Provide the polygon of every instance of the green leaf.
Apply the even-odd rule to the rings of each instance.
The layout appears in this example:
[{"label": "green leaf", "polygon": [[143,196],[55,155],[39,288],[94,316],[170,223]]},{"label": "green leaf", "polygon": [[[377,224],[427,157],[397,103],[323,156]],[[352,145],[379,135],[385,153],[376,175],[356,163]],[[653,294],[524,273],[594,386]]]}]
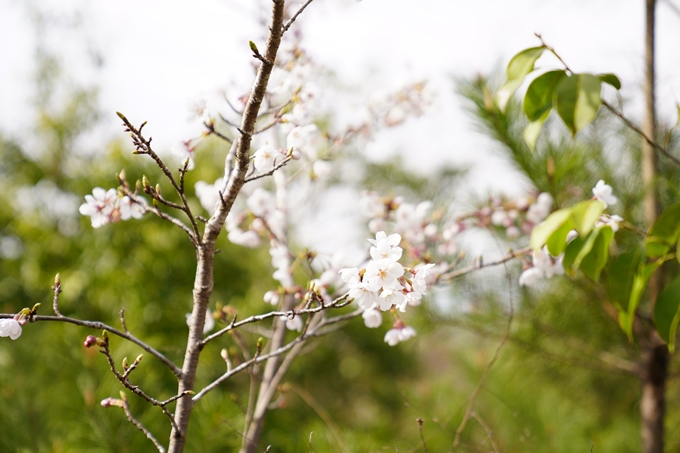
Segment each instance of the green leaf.
[{"label": "green leaf", "polygon": [[505,112],[507,104],[514,93],[521,84],[523,80],[519,79],[517,80],[509,80],[496,92],[495,96],[495,101],[501,111]]},{"label": "green leaf", "polygon": [[574,74],[574,75],[563,77],[556,87],[554,102],[555,108],[567,127],[569,128],[573,135],[594,120],[597,114],[601,101],[600,93],[601,89],[601,83],[598,78],[590,74]]},{"label": "green leaf", "polygon": [[547,110],[538,120],[530,122],[525,128],[523,134],[524,139],[531,151],[535,151],[535,146],[543,126],[548,117],[550,113],[550,110]]},{"label": "green leaf", "polygon": [[523,101],[523,109],[529,120],[533,122],[541,118],[544,114],[552,109],[554,92],[556,87],[559,82],[565,75],[565,70],[554,70],[541,75],[532,81],[528,88]]},{"label": "green leaf", "polygon": [[674,351],[677,328],[680,320],[680,278],[676,279],[664,289],[658,297],[655,304],[653,316],[657,331],[663,340],[668,344],[670,352]]},{"label": "green leaf", "polygon": [[589,200],[580,203],[572,208],[571,219],[573,223],[574,227],[582,238],[588,235],[601,215],[605,208],[605,204],[598,200]]},{"label": "green leaf", "polygon": [[535,62],[542,54],[546,47],[532,47],[524,50],[515,55],[510,61],[507,67],[507,71],[506,72],[508,81],[522,79],[528,74],[533,71]]},{"label": "green leaf", "polygon": [[621,90],[621,83],[619,79],[615,74],[608,73],[606,74],[600,74],[597,76],[601,82],[609,84],[617,90]]},{"label": "green leaf", "polygon": [[568,221],[563,223],[560,227],[549,236],[546,242],[547,247],[549,252],[552,256],[558,256],[563,253],[567,245],[566,239],[568,234],[573,228],[572,223]]},{"label": "green leaf", "polygon": [[608,282],[607,287],[610,300],[617,308],[621,312],[627,312],[632,286],[634,276],[643,260],[644,256],[644,250],[641,246],[619,255],[613,260],[608,272]]},{"label": "green leaf", "polygon": [[249,41],[249,46],[252,52],[256,54],[260,54],[259,53],[258,49],[256,45],[253,41]]},{"label": "green leaf", "polygon": [[574,275],[576,271],[581,265],[581,263],[584,259],[592,250],[601,230],[602,229],[598,229],[592,232],[586,238],[578,237],[569,242],[566,247],[563,261],[563,265],[565,269],[570,275]]},{"label": "green leaf", "polygon": [[545,245],[552,234],[556,231],[561,228],[564,223],[569,221],[571,210],[570,208],[565,208],[554,212],[547,217],[544,221],[535,227],[532,231],[530,241],[530,245],[533,251],[538,251]]},{"label": "green leaf", "polygon": [[598,283],[601,272],[605,266],[609,257],[609,247],[615,231],[610,227],[606,226],[597,229],[598,233],[591,250],[583,259],[580,266],[582,271],[590,278],[594,281]]},{"label": "green leaf", "polygon": [[621,324],[621,316],[619,320],[622,330],[628,335],[630,341],[632,341],[632,332],[633,322],[635,318],[635,312],[639,305],[642,294],[653,272],[665,262],[668,258],[662,258],[650,263],[640,265],[637,272],[634,276],[627,309],[627,314],[623,319],[625,320],[625,324]]},{"label": "green leaf", "polygon": [[657,257],[666,254],[671,246],[677,242],[680,231],[680,203],[672,206],[661,214],[650,230],[646,240],[647,252],[647,256],[652,257]]}]

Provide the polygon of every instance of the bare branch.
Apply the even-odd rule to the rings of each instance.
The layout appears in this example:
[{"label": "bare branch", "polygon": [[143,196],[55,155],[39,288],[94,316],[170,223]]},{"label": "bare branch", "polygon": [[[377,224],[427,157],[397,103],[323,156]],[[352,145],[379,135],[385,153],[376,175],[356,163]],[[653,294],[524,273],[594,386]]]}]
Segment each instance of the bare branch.
[{"label": "bare branch", "polygon": [[602,99],[602,104],[611,112],[618,117],[631,129],[636,133],[642,137],[648,144],[658,151],[671,160],[675,163],[680,165],[680,159],[674,156],[665,148],[660,145],[646,134],[639,128],[634,124],[619,111],[606,101]]},{"label": "bare branch", "polygon": [[286,156],[283,161],[278,164],[268,171],[260,174],[248,177],[245,179],[245,183],[246,183],[269,176],[276,172],[278,170],[286,165],[293,158],[289,156]]},{"label": "bare branch", "polygon": [[500,265],[520,256],[525,255],[531,252],[531,247],[525,247],[520,249],[512,251],[500,259],[490,262],[484,262],[481,260],[467,267],[446,273],[438,276],[437,283],[442,283],[452,279],[475,271],[484,268]]},{"label": "bare branch", "polygon": [[[125,339],[137,345],[145,351],[152,355],[167,366],[173,373],[176,377],[180,378],[183,372],[161,353],[133,335],[128,333],[123,332],[99,321],[89,321],[81,320],[60,315],[56,316],[34,315],[28,320],[31,322],[52,321],[68,323],[98,330],[105,330],[112,334]],[[0,319],[5,318],[14,318],[13,314],[0,314]]]},{"label": "bare branch", "polygon": [[58,305],[59,305],[59,294],[62,292],[60,280],[60,276],[58,273],[55,277],[55,284],[51,287],[54,293],[53,302],[53,309],[55,313],[58,317],[64,316],[60,313]]},{"label": "bare branch", "polygon": [[177,182],[169,169],[151,147],[151,139],[147,139],[142,135],[141,130],[144,124],[137,130],[121,112],[116,113],[131,133],[135,147],[138,153],[149,155],[156,163],[171,183],[173,187],[182,201],[183,207],[182,209],[190,220],[196,238],[200,237],[200,231],[186,199],[183,189]]},{"label": "bare branch", "polygon": [[255,315],[236,322],[236,316],[229,325],[205,338],[201,344],[203,348],[206,344],[232,330],[246,324],[257,322],[274,317],[280,317],[284,316],[290,319],[303,314],[312,314],[333,308],[341,308],[351,303],[347,293],[335,299],[329,304],[312,308],[296,310],[279,311],[275,311],[259,315]]},{"label": "bare branch", "polygon": [[[180,220],[168,214],[161,211],[157,208],[139,202],[137,195],[125,186],[123,185],[119,187],[123,192],[135,202],[141,206],[145,213],[150,212],[162,219],[171,223],[180,228],[188,234],[191,241],[194,246],[198,246],[198,236],[185,224]],[[178,208],[184,211],[181,207]]]},{"label": "bare branch", "polygon": [[492,432],[490,428],[486,423],[477,413],[473,411],[470,416],[475,419],[485,431],[490,442],[491,442],[494,453],[499,453],[499,450],[492,436]]},{"label": "bare branch", "polygon": [[297,18],[313,0],[307,0],[296,12],[286,23],[283,27],[282,32],[282,34],[285,33],[294,22]]},{"label": "bare branch", "polygon": [[233,139],[230,138],[224,135],[215,129],[214,125],[212,122],[208,123],[209,122],[205,122],[203,123],[208,130],[210,134],[214,135],[223,140],[229,143],[233,143]]},{"label": "bare branch", "polygon": [[147,429],[137,420],[133,416],[130,410],[125,393],[121,392],[122,407],[125,413],[128,420],[141,431],[145,434],[145,435],[156,447],[159,453],[165,453],[165,448],[160,444],[152,433]]},{"label": "bare branch", "polygon": [[198,401],[210,391],[221,384],[221,383],[255,363],[260,363],[267,360],[272,357],[280,355],[290,350],[298,344],[305,341],[309,338],[323,336],[324,332],[323,327],[360,316],[365,309],[361,308],[347,314],[338,316],[324,320],[316,327],[304,334],[299,336],[287,344],[276,350],[244,362],[221,376],[198,392],[193,398],[194,402]]},{"label": "bare branch", "polygon": [[119,313],[119,314],[121,325],[123,329],[123,330],[126,334],[130,334],[130,333],[126,325],[125,317],[124,315],[125,309],[123,308],[122,307]]}]

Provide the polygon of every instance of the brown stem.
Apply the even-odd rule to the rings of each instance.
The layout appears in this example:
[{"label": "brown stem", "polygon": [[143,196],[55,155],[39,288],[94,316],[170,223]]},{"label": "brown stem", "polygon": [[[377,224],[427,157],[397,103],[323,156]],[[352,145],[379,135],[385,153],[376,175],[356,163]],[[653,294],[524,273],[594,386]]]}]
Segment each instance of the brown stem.
[{"label": "brown stem", "polygon": [[[199,357],[202,349],[203,331],[206,313],[213,287],[213,262],[215,251],[215,243],[224,225],[227,216],[237,196],[244,184],[250,157],[249,150],[255,124],[266,90],[270,75],[273,69],[282,34],[284,7],[284,0],[273,0],[271,22],[263,61],[261,63],[245,109],[239,130],[240,135],[236,143],[234,168],[230,175],[226,190],[215,212],[206,224],[203,237],[197,249],[197,267],[193,295],[193,305],[190,329],[178,392],[180,394],[193,389]],[[187,429],[194,402],[192,398],[187,396],[178,400],[175,412],[175,419],[178,429],[172,429],[168,453],[183,453],[186,440]]]},{"label": "brown stem", "polygon": [[[643,453],[664,453],[665,382],[667,378],[669,357],[667,348],[654,329],[650,331],[642,345],[641,370],[640,377],[642,394],[640,403],[642,448]],[[645,98],[645,115],[642,129],[645,136],[654,139],[656,130],[655,95],[655,14],[656,0],[646,0],[645,65],[646,69],[644,90]],[[642,142],[642,177],[645,191],[644,206],[645,217],[648,228],[653,225],[658,215],[658,201],[656,188],[657,164],[654,148],[648,139]],[[648,284],[651,310],[661,289],[662,277],[660,270],[652,275]]]}]

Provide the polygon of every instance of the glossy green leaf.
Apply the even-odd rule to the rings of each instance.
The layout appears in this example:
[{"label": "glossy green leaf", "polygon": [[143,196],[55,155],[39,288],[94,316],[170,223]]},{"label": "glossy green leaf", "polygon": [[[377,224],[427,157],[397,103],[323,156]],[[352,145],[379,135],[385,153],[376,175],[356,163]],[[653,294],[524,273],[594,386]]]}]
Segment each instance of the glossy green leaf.
[{"label": "glossy green leaf", "polygon": [[630,251],[622,253],[615,258],[608,270],[607,287],[610,300],[617,308],[621,312],[627,312],[632,286],[634,276],[643,260],[644,254],[643,248],[639,247]]},{"label": "glossy green leaf", "polygon": [[554,101],[555,108],[567,127],[569,128],[573,135],[594,120],[601,103],[601,84],[600,79],[590,74],[573,74],[575,75],[563,77],[558,84],[555,90],[555,96]]},{"label": "glossy green leaf", "polygon": [[585,238],[577,237],[567,244],[563,260],[563,265],[566,271],[571,275],[575,275],[576,270],[580,267],[583,260],[592,250],[600,233],[600,229],[593,231]]},{"label": "glossy green leaf", "polygon": [[554,92],[556,87],[559,82],[565,75],[565,70],[554,70],[541,75],[532,81],[528,88],[523,101],[523,109],[529,121],[536,121],[552,109]]},{"label": "glossy green leaf", "polygon": [[582,238],[588,235],[594,227],[596,222],[602,214],[605,208],[605,204],[598,200],[590,200],[579,203],[572,208],[571,217],[574,227]]},{"label": "glossy green leaf", "polygon": [[542,54],[546,47],[532,47],[524,50],[515,55],[508,64],[506,73],[508,81],[523,79],[528,74],[533,71],[535,62]]},{"label": "glossy green leaf", "polygon": [[674,352],[675,340],[678,324],[680,320],[680,278],[676,279],[665,288],[658,297],[655,304],[653,316],[657,332],[668,345],[670,351]]},{"label": "glossy green leaf", "polygon": [[606,74],[600,74],[597,76],[601,82],[609,84],[617,90],[621,90],[621,83],[619,79],[615,74],[608,73]]},{"label": "glossy green leaf", "polygon": [[559,228],[550,235],[546,242],[548,250],[552,256],[558,256],[563,253],[567,245],[566,239],[568,234],[573,228],[571,222],[567,221],[562,224]]},{"label": "glossy green leaf", "polygon": [[[637,272],[634,276],[627,309],[627,315],[624,317],[619,319],[621,328],[622,328],[632,342],[632,329],[636,311],[645,288],[651,276],[657,268],[661,266],[667,259],[659,259],[651,263],[641,264],[639,267]],[[620,323],[623,318],[625,320],[625,324]]]},{"label": "glossy green leaf", "polygon": [[680,233],[680,203],[672,206],[661,214],[650,230],[646,240],[647,252],[647,256],[652,257],[662,256],[668,252],[670,246],[674,245],[677,241]]},{"label": "glossy green leaf", "polygon": [[538,120],[530,122],[525,128],[523,133],[523,137],[525,141],[529,147],[531,151],[535,151],[535,147],[542,128],[550,113],[550,110],[547,110]]},{"label": "glossy green leaf", "polygon": [[585,274],[594,281],[598,283],[601,272],[604,268],[609,258],[609,247],[614,234],[614,232],[611,227],[606,226],[597,229],[597,234],[591,250],[582,260],[580,267]]},{"label": "glossy green leaf", "polygon": [[554,212],[548,216],[545,220],[534,228],[531,233],[530,244],[532,250],[537,251],[541,249],[545,245],[552,234],[556,231],[561,228],[564,223],[569,221],[571,210],[570,208],[565,208]]}]

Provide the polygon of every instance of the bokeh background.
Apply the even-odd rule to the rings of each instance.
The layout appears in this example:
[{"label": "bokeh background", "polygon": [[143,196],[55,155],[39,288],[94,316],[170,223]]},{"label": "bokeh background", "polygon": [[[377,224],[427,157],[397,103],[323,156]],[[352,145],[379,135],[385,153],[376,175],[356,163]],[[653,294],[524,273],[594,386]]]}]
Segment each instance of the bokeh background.
[{"label": "bokeh background", "polygon": [[[215,98],[248,85],[253,73],[247,40],[262,42],[266,2],[229,1],[165,2],[0,1],[0,301],[1,312],[12,313],[39,302],[49,311],[53,276],[62,273],[62,313],[117,324],[119,309],[124,306],[129,329],[179,363],[187,330],[184,315],[190,308],[195,255],[182,233],[152,218],[94,229],[76,209],[94,186],[115,187],[114,175],[124,167],[131,181],[159,171],[134,155],[114,113],[121,110],[137,123],[147,119],[158,150],[168,156],[171,145],[201,133],[200,124],[188,120],[195,97]],[[356,321],[312,344],[291,369],[268,418],[264,441],[282,451],[425,451],[416,418],[424,420],[422,435],[430,451],[449,451],[468,401],[507,330],[508,317],[512,306],[511,334],[478,397],[473,418],[463,435],[460,451],[639,451],[639,384],[609,359],[633,360],[637,352],[602,309],[603,293],[592,281],[559,279],[530,292],[516,287],[521,266],[514,262],[499,270],[479,273],[440,290],[410,319],[420,335],[393,349],[381,341],[387,326],[376,333]],[[333,184],[352,186],[341,196],[343,216],[356,210],[346,196],[364,187],[387,192],[393,187],[413,202],[436,197],[440,204],[469,209],[500,193],[550,192],[560,204],[584,198],[598,179],[610,180],[621,202],[616,211],[632,222],[641,219],[638,167],[639,142],[605,114],[575,142],[555,124],[552,137],[531,154],[521,140],[522,118],[514,103],[505,114],[486,107],[484,93],[497,87],[502,65],[517,51],[536,44],[537,31],[579,71],[614,72],[621,76],[626,111],[635,119],[642,77],[643,5],[641,1],[429,1],[420,3],[370,0],[325,2],[317,0],[297,22],[308,55],[325,68],[324,79],[333,89],[338,124],[352,117],[357,100],[418,80],[428,80],[438,96],[426,114],[383,132],[342,158],[360,163],[364,171],[350,182],[336,174]],[[150,452],[150,443],[115,408],[101,409],[99,402],[121,390],[100,354],[81,345],[88,331],[65,324],[28,325],[19,341],[0,341],[0,452]],[[242,313],[264,312],[263,292],[274,287],[269,254],[232,245],[223,237],[213,303],[230,304]],[[187,452],[233,451],[239,447],[248,380],[243,374],[206,397],[194,413]],[[680,18],[672,2],[659,2],[659,111],[666,127],[675,123],[675,98],[680,86],[680,56],[676,51]],[[345,221],[303,230],[312,244],[361,250],[367,233],[357,214]],[[148,356],[134,376],[142,387],[162,399],[175,394],[174,378]],[[220,142],[206,141],[197,155],[197,170],[188,175],[188,185],[218,177],[225,150]],[[461,248],[489,258],[526,243],[486,232],[463,237]],[[227,339],[206,349],[198,381],[205,384],[224,371],[219,349],[236,347]],[[170,430],[160,412],[131,397],[132,410],[163,441]],[[677,424],[677,367],[671,365],[668,426]],[[141,351],[114,338],[114,358],[136,357]],[[677,191],[677,177],[661,167],[667,203]],[[668,430],[669,452],[680,446],[680,433]],[[259,333],[243,333],[252,342]]]}]

